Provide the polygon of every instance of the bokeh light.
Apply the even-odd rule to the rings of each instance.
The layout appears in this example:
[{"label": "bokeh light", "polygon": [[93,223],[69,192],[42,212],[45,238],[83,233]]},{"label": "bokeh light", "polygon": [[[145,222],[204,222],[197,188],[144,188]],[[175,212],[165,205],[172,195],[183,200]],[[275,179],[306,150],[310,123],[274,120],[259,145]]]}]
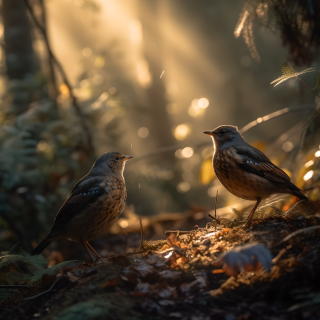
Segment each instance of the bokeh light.
[{"label": "bokeh light", "polygon": [[94,62],[94,66],[98,68],[102,68],[105,64],[105,58],[101,56],[96,56]]},{"label": "bokeh light", "polygon": [[314,173],[314,171],[312,170],[308,171],[304,176],[303,178],[305,182],[306,181],[312,178]]},{"label": "bokeh light", "polygon": [[285,152],[289,152],[293,149],[294,145],[291,141],[287,141],[283,143],[282,148]]},{"label": "bokeh light", "polygon": [[212,186],[214,187],[210,187],[207,191],[207,192],[210,197],[216,197],[218,191],[218,194],[222,188],[219,186]]},{"label": "bokeh light", "polygon": [[138,43],[142,42],[142,28],[140,20],[134,19],[130,21],[129,26],[129,30],[130,38],[131,42],[135,44],[140,44]]},{"label": "bokeh light", "polygon": [[185,182],[181,182],[177,185],[177,189],[180,193],[184,193],[190,190],[190,184],[188,182],[184,181]]},{"label": "bokeh light", "polygon": [[174,131],[174,135],[177,140],[183,140],[189,135],[191,130],[190,129],[189,125],[185,124],[181,124],[177,126]]},{"label": "bokeh light", "polygon": [[315,163],[313,162],[315,161],[311,160],[307,162],[307,164],[306,162],[304,166],[307,168],[313,165]]},{"label": "bokeh light", "polygon": [[145,138],[148,137],[149,133],[149,132],[148,128],[144,127],[140,127],[142,128],[139,128],[137,132],[139,137],[141,138]]},{"label": "bokeh light", "polygon": [[320,150],[315,153],[315,157],[320,157]]},{"label": "bokeh light", "polygon": [[182,149],[179,149],[175,151],[175,157],[179,159],[182,159],[183,157],[182,153]]},{"label": "bokeh light", "polygon": [[205,98],[202,98],[198,100],[198,104],[200,108],[207,108],[209,105],[209,100]]},{"label": "bokeh light", "polygon": [[82,55],[85,57],[90,57],[92,54],[92,49],[88,47],[85,47],[82,51]]},{"label": "bokeh light", "polygon": [[48,145],[46,141],[42,140],[38,142],[37,146],[37,150],[40,151],[44,151],[47,147]]},{"label": "bokeh light", "polygon": [[139,85],[143,88],[147,88],[151,86],[152,82],[152,78],[149,70],[149,66],[148,62],[144,59],[140,59],[136,65],[137,78]]},{"label": "bokeh light", "polygon": [[190,147],[185,147],[181,152],[183,157],[186,158],[190,158],[193,154],[194,152],[192,148]]},{"label": "bokeh light", "polygon": [[110,87],[108,91],[111,95],[115,94],[117,90],[116,89],[115,87]]},{"label": "bokeh light", "polygon": [[129,224],[127,220],[125,219],[119,219],[119,221],[118,222],[121,228],[127,228]]},{"label": "bokeh light", "polygon": [[197,117],[203,115],[205,113],[205,109],[197,107],[195,107],[191,105],[188,109],[188,114],[192,117]]}]

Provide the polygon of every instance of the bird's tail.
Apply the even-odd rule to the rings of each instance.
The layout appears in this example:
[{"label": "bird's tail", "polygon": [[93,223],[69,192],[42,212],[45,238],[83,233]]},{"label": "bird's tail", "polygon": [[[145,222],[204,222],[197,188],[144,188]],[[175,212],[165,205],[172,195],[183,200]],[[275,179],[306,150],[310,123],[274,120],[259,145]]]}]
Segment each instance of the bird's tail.
[{"label": "bird's tail", "polygon": [[51,238],[50,233],[33,251],[31,253],[32,257],[34,255],[38,255],[42,253],[42,252],[53,240],[49,238]]}]

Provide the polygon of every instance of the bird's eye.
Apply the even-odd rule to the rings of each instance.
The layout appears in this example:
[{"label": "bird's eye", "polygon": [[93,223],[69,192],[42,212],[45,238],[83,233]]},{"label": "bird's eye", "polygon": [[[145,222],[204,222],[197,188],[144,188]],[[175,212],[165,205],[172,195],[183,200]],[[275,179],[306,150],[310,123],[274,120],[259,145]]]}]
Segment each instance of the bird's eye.
[{"label": "bird's eye", "polygon": [[227,131],[225,129],[221,129],[223,130],[220,130],[220,134],[225,134]]},{"label": "bird's eye", "polygon": [[119,156],[116,156],[115,159],[116,160],[118,161],[119,160]]}]

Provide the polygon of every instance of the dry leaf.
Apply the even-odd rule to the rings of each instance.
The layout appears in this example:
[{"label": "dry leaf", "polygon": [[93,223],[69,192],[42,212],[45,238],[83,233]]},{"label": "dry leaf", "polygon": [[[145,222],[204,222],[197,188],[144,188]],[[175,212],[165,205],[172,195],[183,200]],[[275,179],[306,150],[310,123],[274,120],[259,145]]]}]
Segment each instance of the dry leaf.
[{"label": "dry leaf", "polygon": [[214,264],[216,266],[223,264],[223,268],[228,275],[236,275],[242,271],[255,271],[259,270],[263,266],[267,272],[271,269],[271,265],[272,257],[268,249],[264,245],[257,243],[249,243],[251,244],[242,245],[238,246],[227,252],[222,254]]}]

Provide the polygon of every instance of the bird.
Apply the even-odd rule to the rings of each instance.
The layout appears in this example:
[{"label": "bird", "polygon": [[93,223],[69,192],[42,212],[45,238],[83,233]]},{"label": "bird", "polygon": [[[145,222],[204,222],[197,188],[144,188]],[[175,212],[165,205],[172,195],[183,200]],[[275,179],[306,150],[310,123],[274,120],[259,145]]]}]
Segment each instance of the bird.
[{"label": "bird", "polygon": [[123,175],[126,161],[134,157],[130,155],[123,155],[118,152],[106,152],[97,159],[88,173],[76,183],[67,199],[62,206],[56,215],[52,229],[48,235],[31,253],[31,255],[39,255],[52,241],[60,239],[66,239],[77,242],[81,242],[84,246],[92,261],[94,260],[90,252],[91,251],[98,260],[102,258],[92,247],[89,242],[104,234],[115,223],[122,212],[126,202],[127,194],[125,182]]},{"label": "bird", "polygon": [[240,198],[248,200],[255,200],[256,202],[249,215],[245,226],[249,226],[260,201],[274,194],[291,194],[303,200],[309,200],[301,191],[301,190],[292,183],[289,176],[281,169],[272,162],[263,152],[246,142],[240,133],[237,127],[229,125],[222,125],[213,130],[206,131],[202,132],[207,135],[211,136],[214,146],[213,163],[213,167],[215,174],[223,186],[232,194]]}]

